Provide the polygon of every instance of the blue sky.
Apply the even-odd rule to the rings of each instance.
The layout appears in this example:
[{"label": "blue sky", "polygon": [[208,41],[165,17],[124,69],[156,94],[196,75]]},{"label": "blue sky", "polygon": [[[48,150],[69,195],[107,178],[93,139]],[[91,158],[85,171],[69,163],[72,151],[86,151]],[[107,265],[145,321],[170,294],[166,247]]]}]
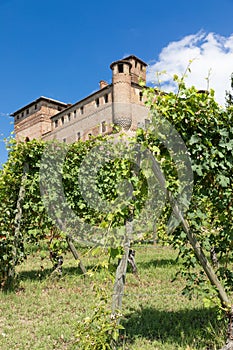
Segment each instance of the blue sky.
[{"label": "blue sky", "polygon": [[223,85],[216,85],[216,89],[224,89],[227,80],[220,78],[233,70],[233,26],[232,22],[233,6],[233,0],[171,1],[157,1],[119,0],[115,2],[108,1],[46,0],[35,1],[29,0],[0,0],[0,140],[0,165],[6,160],[7,154],[3,138],[8,137],[13,129],[12,120],[9,114],[42,95],[66,102],[74,103],[99,88],[98,83],[102,78],[110,83],[111,77],[110,63],[132,53],[150,64],[149,73],[149,79],[152,83],[155,71],[170,68],[172,75],[176,69],[179,74],[189,60],[198,57],[199,68],[194,68],[194,81],[198,84],[198,78],[207,76],[208,66],[216,68],[213,76],[217,82],[221,81]]}]

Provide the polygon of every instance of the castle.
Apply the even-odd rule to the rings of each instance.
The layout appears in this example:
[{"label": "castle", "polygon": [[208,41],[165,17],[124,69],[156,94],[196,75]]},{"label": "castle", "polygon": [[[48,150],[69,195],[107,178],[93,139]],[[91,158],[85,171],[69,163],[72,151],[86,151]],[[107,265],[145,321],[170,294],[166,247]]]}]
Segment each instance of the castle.
[{"label": "castle", "polygon": [[145,124],[148,117],[148,110],[144,104],[141,81],[146,82],[146,70],[147,64],[133,54],[120,60],[113,62],[110,66],[112,73],[112,83],[109,84],[102,80],[99,84],[99,90],[79,101],[73,104],[69,104],[42,96],[11,114],[14,118],[14,127],[16,140],[34,139],[32,138],[47,140],[57,139],[58,141],[71,143],[81,139],[86,140],[93,136],[110,134],[113,130],[114,125],[118,125],[127,130],[135,131],[137,127]]}]

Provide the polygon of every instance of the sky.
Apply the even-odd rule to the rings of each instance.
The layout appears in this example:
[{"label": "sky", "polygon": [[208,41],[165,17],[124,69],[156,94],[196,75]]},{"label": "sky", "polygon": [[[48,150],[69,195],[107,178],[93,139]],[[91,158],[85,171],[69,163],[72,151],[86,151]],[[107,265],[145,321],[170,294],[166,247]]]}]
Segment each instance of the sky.
[{"label": "sky", "polygon": [[173,74],[182,75],[191,60],[191,73],[186,82],[202,89],[209,87],[216,89],[216,98],[223,106],[225,90],[230,90],[230,75],[233,70],[233,0],[175,1],[135,0],[102,1],[54,0],[0,0],[0,164],[4,163],[8,157],[4,138],[12,137],[13,125],[10,114],[40,96],[45,96],[68,103],[74,103],[98,89],[98,84],[101,79],[111,82],[111,71],[109,67],[112,62],[131,54],[137,56],[149,64],[147,78],[148,84],[156,84],[157,71],[167,71],[163,76],[165,89],[173,90],[172,78]]}]

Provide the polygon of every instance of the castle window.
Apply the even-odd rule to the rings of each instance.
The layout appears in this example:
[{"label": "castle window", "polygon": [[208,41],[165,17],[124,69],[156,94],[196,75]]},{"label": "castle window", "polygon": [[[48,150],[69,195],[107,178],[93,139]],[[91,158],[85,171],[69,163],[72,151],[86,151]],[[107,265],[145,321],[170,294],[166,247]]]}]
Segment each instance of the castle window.
[{"label": "castle window", "polygon": [[22,112],[21,115],[22,118],[24,116],[24,112]]},{"label": "castle window", "polygon": [[37,104],[35,104],[34,108],[36,111],[37,107]]},{"label": "castle window", "polygon": [[139,100],[142,101],[143,97],[143,93],[141,91],[139,94]]},{"label": "castle window", "polygon": [[118,73],[124,73],[124,68],[122,63],[119,63],[118,66]]},{"label": "castle window", "polygon": [[62,111],[62,108],[59,106],[57,107],[58,111]]},{"label": "castle window", "polygon": [[63,138],[63,142],[66,143],[66,138]]},{"label": "castle window", "polygon": [[106,132],[106,123],[107,122],[103,121],[101,123],[101,131],[102,133]]},{"label": "castle window", "polygon": [[108,103],[108,94],[105,94],[104,97],[104,102],[107,103]]},{"label": "castle window", "polygon": [[81,138],[81,133],[79,132],[77,132],[77,140],[79,141]]},{"label": "castle window", "polygon": [[29,109],[26,110],[27,116],[29,113]]},{"label": "castle window", "polygon": [[99,99],[98,97],[95,101],[96,107],[99,107]]},{"label": "castle window", "polygon": [[141,70],[143,70],[143,65],[141,63],[141,67],[140,65]]},{"label": "castle window", "polygon": [[16,118],[18,120],[20,117],[18,114]]},{"label": "castle window", "polygon": [[137,61],[135,61],[135,69],[137,66]]},{"label": "castle window", "polygon": [[72,114],[68,113],[68,121],[72,120],[71,119],[71,115]]},{"label": "castle window", "polygon": [[83,114],[84,112],[84,107],[82,107],[84,106],[80,107],[80,113]]},{"label": "castle window", "polygon": [[59,127],[58,126],[58,120],[55,120],[54,123],[55,128]]},{"label": "castle window", "polygon": [[74,112],[74,118],[76,118],[76,110],[74,110],[73,114]]},{"label": "castle window", "polygon": [[61,120],[62,125],[64,125],[64,115],[63,117],[62,115]]}]

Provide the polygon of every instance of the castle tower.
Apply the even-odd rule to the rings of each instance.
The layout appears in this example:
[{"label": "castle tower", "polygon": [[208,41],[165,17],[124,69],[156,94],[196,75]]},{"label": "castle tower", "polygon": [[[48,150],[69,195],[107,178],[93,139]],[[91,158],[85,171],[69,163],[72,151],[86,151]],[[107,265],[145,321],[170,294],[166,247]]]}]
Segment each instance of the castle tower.
[{"label": "castle tower", "polygon": [[146,82],[146,70],[147,64],[143,61],[137,57],[133,55],[132,55],[125,58],[124,59],[131,63],[131,72],[130,70],[132,84],[140,85],[140,81],[144,81],[145,84]]},{"label": "castle tower", "polygon": [[141,80],[145,82],[146,80],[146,68],[147,64],[135,56],[131,55],[121,60],[116,61],[111,64],[110,67],[112,69],[113,109],[113,123],[120,126],[126,130],[130,129],[132,122],[132,105],[135,101],[135,88],[138,89]]},{"label": "castle tower", "polygon": [[112,70],[113,102],[113,123],[122,127],[127,130],[130,128],[132,122],[131,101],[131,77],[130,72],[132,65],[129,61],[125,60],[118,60],[120,61],[113,62],[110,67]]},{"label": "castle tower", "polygon": [[38,98],[10,115],[14,117],[14,128],[16,140],[24,140],[25,138],[34,139],[39,139],[45,134],[51,131],[51,122],[50,118],[54,115],[68,107],[69,105],[60,101],[55,100],[42,96]]}]

